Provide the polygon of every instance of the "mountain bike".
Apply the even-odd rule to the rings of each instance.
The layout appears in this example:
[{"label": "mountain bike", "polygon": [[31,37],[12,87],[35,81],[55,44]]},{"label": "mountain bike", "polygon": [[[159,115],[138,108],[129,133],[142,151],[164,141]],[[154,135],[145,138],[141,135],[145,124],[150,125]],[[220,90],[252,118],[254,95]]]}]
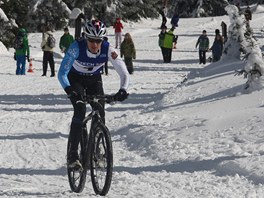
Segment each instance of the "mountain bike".
[{"label": "mountain bike", "polygon": [[[100,116],[99,112],[96,107],[101,106],[100,101],[103,101],[107,103],[111,103],[114,102],[114,96],[104,95],[102,96],[88,96],[84,97],[84,101],[76,101],[78,102],[82,102],[86,104],[91,103],[95,104],[90,113],[84,118],[83,123],[81,138],[78,147],[79,158],[82,165],[82,170],[76,170],[71,168],[67,165],[68,178],[71,190],[74,192],[79,193],[83,191],[85,185],[87,173],[89,169],[93,188],[95,193],[103,196],[107,194],[110,188],[112,178],[113,164],[113,158],[112,143],[110,133],[108,129],[105,125]],[[67,148],[67,156],[69,155],[70,147],[70,140],[69,138]],[[90,130],[88,135],[87,126],[90,123]]]}]

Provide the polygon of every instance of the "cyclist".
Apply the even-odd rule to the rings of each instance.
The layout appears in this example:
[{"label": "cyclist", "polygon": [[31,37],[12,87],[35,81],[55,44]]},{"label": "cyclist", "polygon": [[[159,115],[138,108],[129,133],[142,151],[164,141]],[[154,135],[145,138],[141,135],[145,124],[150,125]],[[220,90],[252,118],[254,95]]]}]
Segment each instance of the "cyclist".
[{"label": "cyclist", "polygon": [[[74,112],[70,128],[70,154],[67,160],[69,167],[76,169],[80,169],[82,168],[77,151],[82,129],[82,122],[85,116],[86,111],[86,107],[84,103],[75,103],[80,100],[81,100],[85,89],[87,95],[104,95],[101,73],[102,74],[105,62],[110,61],[120,77],[120,89],[114,96],[117,101],[124,101],[128,96],[127,90],[129,82],[129,75],[127,71],[126,66],[122,59],[118,55],[114,48],[103,38],[106,36],[106,27],[100,20],[93,20],[91,21],[85,22],[83,29],[83,38],[75,41],[71,44],[61,63],[58,75],[59,82],[67,94],[70,99],[74,109]],[[102,101],[102,109],[98,109],[103,122],[105,119],[104,104]]]}]

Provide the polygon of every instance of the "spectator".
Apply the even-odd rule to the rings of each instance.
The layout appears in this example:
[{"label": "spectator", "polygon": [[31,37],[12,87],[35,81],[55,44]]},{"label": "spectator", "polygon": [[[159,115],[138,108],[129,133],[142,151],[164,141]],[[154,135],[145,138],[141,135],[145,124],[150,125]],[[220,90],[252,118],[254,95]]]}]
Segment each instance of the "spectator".
[{"label": "spectator", "polygon": [[14,58],[16,61],[17,68],[16,69],[16,75],[25,75],[26,71],[25,73],[26,57],[27,57],[28,62],[30,61],[29,56],[30,58],[30,52],[28,42],[27,34],[25,29],[24,28],[20,28],[15,40],[14,45],[15,50],[14,57]]},{"label": "spectator", "polygon": [[159,10],[159,13],[162,17],[162,23],[160,28],[164,27],[165,25],[166,27],[167,20],[165,12],[166,8],[164,6],[163,8]]},{"label": "spectator", "polygon": [[223,20],[221,23],[222,31],[223,42],[224,44],[227,40],[227,26],[225,22]]},{"label": "spectator", "polygon": [[65,53],[66,53],[70,45],[74,40],[73,36],[69,33],[69,30],[66,26],[64,29],[64,33],[61,37],[60,39],[59,46],[62,52]]},{"label": "spectator", "polygon": [[200,35],[198,39],[196,45],[196,49],[199,44],[199,61],[201,65],[202,63],[205,64],[206,62],[206,52],[208,51],[209,47],[209,40],[206,34],[206,30],[203,30],[202,35]]},{"label": "spectator", "polygon": [[165,33],[166,33],[167,28],[165,25],[161,27],[161,31],[159,35],[159,39],[158,44],[159,42],[159,47],[161,48],[162,56],[163,56],[163,60],[165,63],[165,51],[167,51],[163,48],[164,44]]},{"label": "spectator", "polygon": [[85,17],[83,13],[80,13],[77,18],[76,17],[74,24],[75,22],[75,33],[74,38],[76,39],[80,39],[82,37],[82,33],[81,31],[83,22],[84,22]]},{"label": "spectator", "polygon": [[222,35],[220,34],[220,30],[219,29],[215,29],[215,40],[216,38],[219,34],[220,40],[220,42],[221,40],[223,45],[224,43],[224,39]]},{"label": "spectator", "polygon": [[54,77],[55,75],[55,67],[53,53],[54,47],[50,46],[48,40],[51,35],[53,38],[52,32],[51,32],[49,27],[46,27],[46,29],[44,33],[43,31],[41,47],[43,51],[43,72],[42,76],[46,76],[47,72],[47,66],[49,62],[51,73],[50,77]]},{"label": "spectator", "polygon": [[123,26],[121,22],[121,19],[119,18],[117,18],[115,23],[114,24],[113,28],[115,29],[115,33],[116,47],[117,49],[121,44],[122,36],[122,32]]},{"label": "spectator", "polygon": [[219,61],[222,55],[223,47],[223,42],[222,38],[220,34],[216,34],[214,42],[211,48],[209,49],[212,50],[213,60],[213,62],[215,62]]},{"label": "spectator", "polygon": [[134,72],[132,59],[135,59],[136,57],[136,52],[135,48],[134,43],[130,34],[128,33],[126,33],[123,42],[121,43],[121,47],[120,49],[121,53],[121,57],[125,56],[124,57],[124,60],[129,74],[133,74],[133,72]]},{"label": "spectator", "polygon": [[[167,32],[165,31],[164,39],[163,43],[161,47],[163,56],[164,63],[169,63],[171,62],[172,50],[174,47],[175,39],[175,35],[173,34],[174,28],[172,28]],[[161,42],[162,44],[162,39]]]},{"label": "spectator", "polygon": [[173,28],[178,27],[179,16],[177,12],[175,12],[171,20],[172,29]]}]

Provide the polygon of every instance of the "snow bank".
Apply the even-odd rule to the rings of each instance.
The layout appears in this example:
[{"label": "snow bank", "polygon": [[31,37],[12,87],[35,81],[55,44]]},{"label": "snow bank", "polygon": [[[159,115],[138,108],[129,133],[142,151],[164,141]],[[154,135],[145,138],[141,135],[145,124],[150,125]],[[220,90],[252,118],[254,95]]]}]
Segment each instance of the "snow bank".
[{"label": "snow bank", "polygon": [[7,49],[1,41],[0,43],[0,54],[9,54],[9,53]]}]

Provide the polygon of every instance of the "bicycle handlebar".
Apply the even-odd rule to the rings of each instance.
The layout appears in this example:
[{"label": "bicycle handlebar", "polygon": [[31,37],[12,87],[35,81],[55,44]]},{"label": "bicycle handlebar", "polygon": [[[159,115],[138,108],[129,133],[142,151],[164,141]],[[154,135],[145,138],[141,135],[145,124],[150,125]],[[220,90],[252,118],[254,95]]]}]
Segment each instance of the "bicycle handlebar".
[{"label": "bicycle handlebar", "polygon": [[75,103],[89,103],[94,102],[99,103],[100,101],[105,102],[110,104],[111,103],[117,102],[116,101],[114,95],[87,95],[89,96],[84,96],[83,100],[79,100]]}]

